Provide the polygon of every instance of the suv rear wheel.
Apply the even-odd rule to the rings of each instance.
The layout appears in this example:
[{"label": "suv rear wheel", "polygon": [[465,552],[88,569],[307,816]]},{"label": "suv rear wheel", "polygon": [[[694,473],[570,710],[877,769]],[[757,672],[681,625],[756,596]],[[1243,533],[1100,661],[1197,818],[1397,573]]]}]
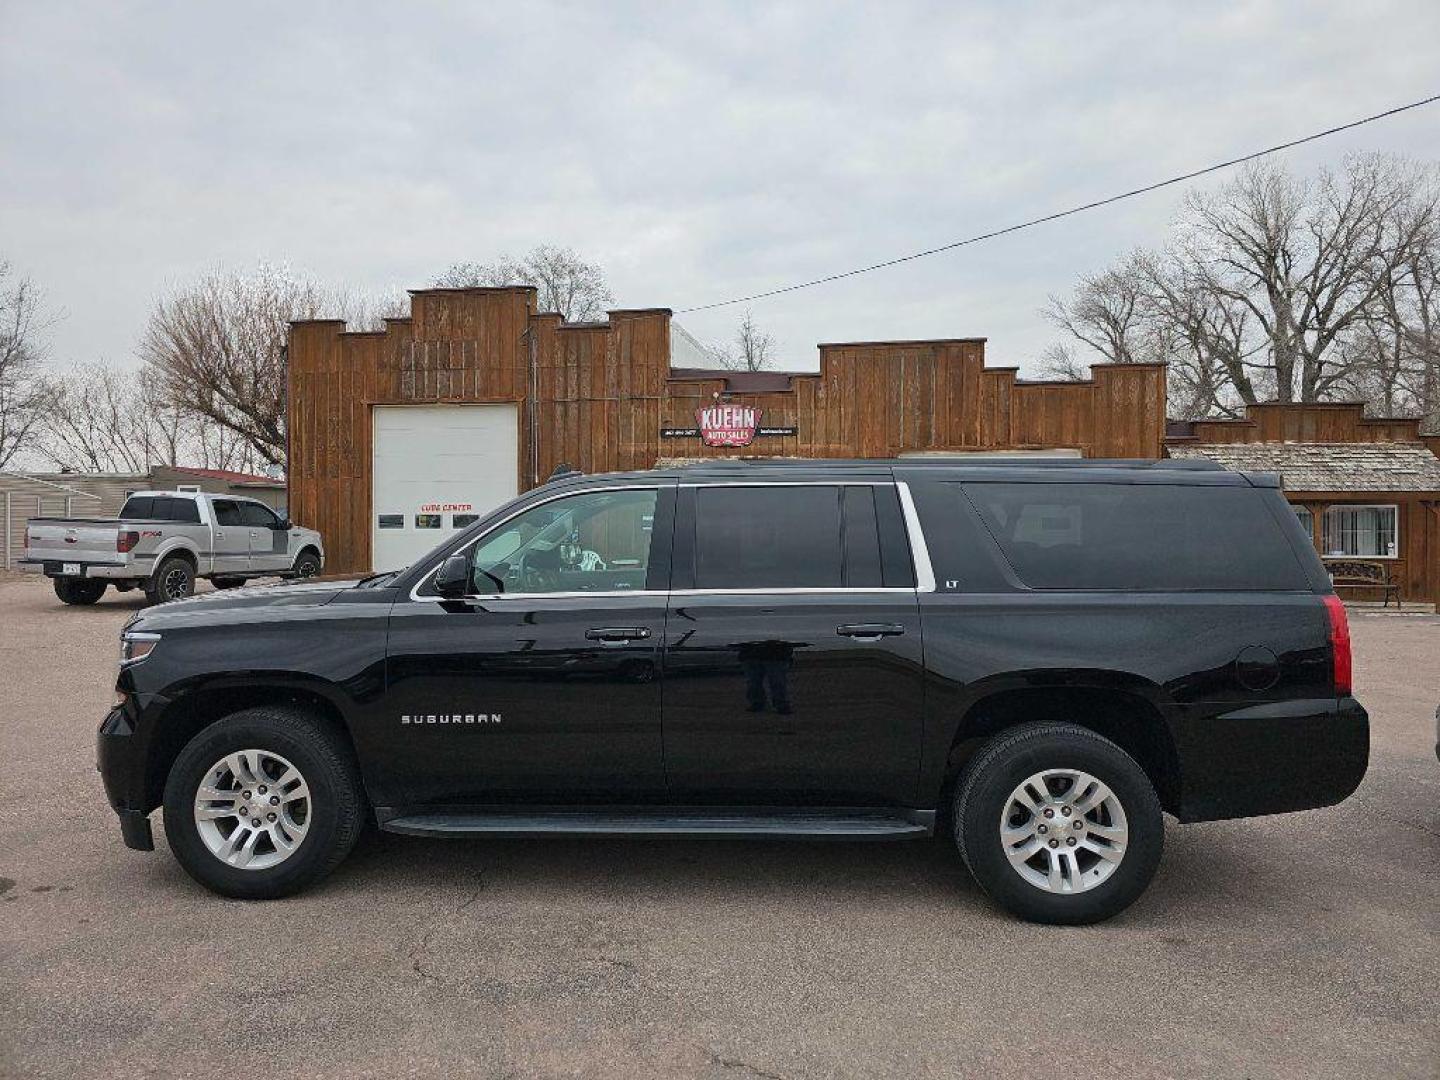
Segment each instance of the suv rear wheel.
[{"label": "suv rear wheel", "polygon": [[168,776],[164,797],[165,834],[175,857],[194,879],[221,895],[250,899],[271,899],[293,894],[325,878],[353,848],[364,820],[360,780],[350,749],[325,725],[301,711],[277,707],[258,707],[237,712],[201,731],[182,750]]},{"label": "suv rear wheel", "polygon": [[1081,924],[1102,921],[1124,910],[1146,889],[1158,866],[1163,846],[1163,815],[1154,787],[1141,767],[1120,746],[1085,728],[1063,723],[1036,723],[1008,730],[994,737],[975,754],[958,780],[954,817],[955,838],[962,857],[981,888],[1002,907],[1031,922]]},{"label": "suv rear wheel", "polygon": [[106,582],[98,579],[68,578],[57,577],[52,579],[56,596],[66,605],[93,605],[100,600],[106,589]]}]

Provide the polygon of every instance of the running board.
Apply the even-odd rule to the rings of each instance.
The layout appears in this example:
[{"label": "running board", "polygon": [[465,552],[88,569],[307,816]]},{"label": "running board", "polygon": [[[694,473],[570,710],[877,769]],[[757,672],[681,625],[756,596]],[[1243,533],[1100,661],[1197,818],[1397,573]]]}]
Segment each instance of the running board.
[{"label": "running board", "polygon": [[391,817],[379,810],[380,828],[388,832],[422,836],[456,836],[529,837],[565,835],[752,837],[885,840],[927,837],[933,833],[935,812],[905,809],[765,809],[683,808],[585,809],[568,808],[538,810],[504,809],[412,813]]}]

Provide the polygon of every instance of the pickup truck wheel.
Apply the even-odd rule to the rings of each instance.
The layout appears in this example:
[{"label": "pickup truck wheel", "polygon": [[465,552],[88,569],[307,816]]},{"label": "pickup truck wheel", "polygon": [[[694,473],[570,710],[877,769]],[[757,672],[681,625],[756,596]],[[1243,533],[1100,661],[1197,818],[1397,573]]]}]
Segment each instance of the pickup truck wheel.
[{"label": "pickup truck wheel", "polygon": [[101,580],[83,579],[70,579],[58,577],[52,579],[56,596],[66,605],[92,605],[98,602],[106,590],[106,582]]},{"label": "pickup truck wheel", "polygon": [[1077,725],[1036,722],[1000,733],[974,755],[958,781],[954,816],[955,838],[963,860],[988,896],[1009,911],[1029,921],[1057,924],[1084,924],[1102,921],[1124,910],[1145,890],[1157,869],[1163,846],[1163,815],[1157,795],[1143,769],[1115,743]]},{"label": "pickup truck wheel", "polygon": [[195,580],[194,569],[187,559],[177,556],[172,556],[162,561],[146,585],[147,599],[152,605],[186,598],[194,594]]},{"label": "pickup truck wheel", "polygon": [[297,559],[292,570],[294,577],[303,579],[316,576],[320,572],[321,566],[320,559],[312,552],[307,551],[301,554]]},{"label": "pickup truck wheel", "polygon": [[353,848],[364,822],[365,811],[358,772],[348,748],[325,726],[301,711],[276,707],[256,707],[233,714],[198,733],[181,752],[169,774],[164,795],[165,837],[179,863],[197,882],[222,895],[246,899],[273,899],[296,893],[327,876]]}]

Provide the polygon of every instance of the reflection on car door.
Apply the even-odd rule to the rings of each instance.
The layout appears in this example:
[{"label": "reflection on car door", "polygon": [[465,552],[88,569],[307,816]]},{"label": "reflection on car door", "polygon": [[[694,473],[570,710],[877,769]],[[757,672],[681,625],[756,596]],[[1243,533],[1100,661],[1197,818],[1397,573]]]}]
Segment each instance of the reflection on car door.
[{"label": "reflection on car door", "polygon": [[914,795],[922,736],[922,658],[918,603],[900,507],[894,484],[682,485],[677,502],[673,587],[666,636],[664,696],[665,750],[670,790],[676,801],[717,804],[905,805]]},{"label": "reflection on car door", "polygon": [[598,489],[535,502],[464,548],[472,563],[472,595],[465,600],[441,600],[426,581],[392,610],[388,653],[386,706],[380,711],[397,778],[415,805],[476,805],[516,801],[562,804],[659,800],[666,794],[661,737],[659,664],[666,608],[673,487],[651,486]]},{"label": "reflection on car door", "polygon": [[278,529],[279,519],[269,508],[257,502],[243,500],[238,503],[242,522],[248,527],[249,558],[252,571],[277,571],[289,569],[291,562],[288,551],[289,531]]},{"label": "reflection on car door", "polygon": [[213,521],[214,572],[218,574],[242,573],[250,569],[250,545],[249,530],[242,520],[239,504],[234,500],[217,498],[212,501]]}]

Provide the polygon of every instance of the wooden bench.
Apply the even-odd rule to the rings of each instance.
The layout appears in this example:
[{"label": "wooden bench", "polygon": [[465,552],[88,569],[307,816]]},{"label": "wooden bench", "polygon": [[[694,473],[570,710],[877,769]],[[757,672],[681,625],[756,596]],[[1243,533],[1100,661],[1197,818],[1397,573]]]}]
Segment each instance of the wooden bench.
[{"label": "wooden bench", "polygon": [[1392,595],[1396,599],[1397,610],[1401,609],[1400,586],[1391,576],[1389,568],[1382,563],[1362,560],[1346,559],[1342,560],[1324,560],[1335,589],[1366,589],[1383,590],[1384,596],[1382,606],[1387,606]]}]

